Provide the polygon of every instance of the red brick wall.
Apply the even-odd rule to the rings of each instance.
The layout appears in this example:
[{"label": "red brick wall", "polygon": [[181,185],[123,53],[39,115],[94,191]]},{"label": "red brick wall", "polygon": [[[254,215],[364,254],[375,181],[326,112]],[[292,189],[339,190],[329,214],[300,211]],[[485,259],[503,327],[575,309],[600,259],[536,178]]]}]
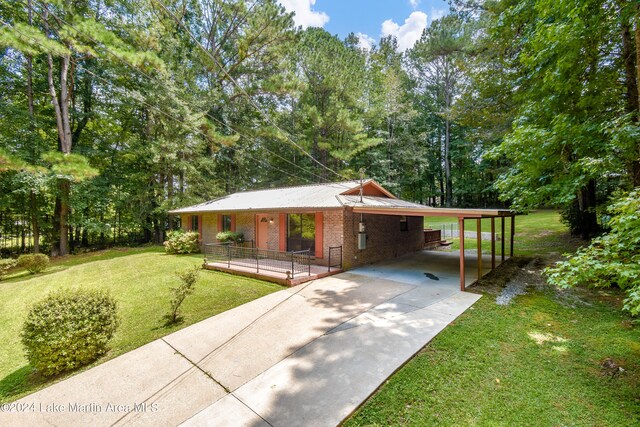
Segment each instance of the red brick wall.
[{"label": "red brick wall", "polygon": [[255,214],[251,213],[236,213],[235,216],[235,231],[243,233],[245,241],[255,240],[256,237],[255,232],[256,223],[255,222]]},{"label": "red brick wall", "polygon": [[[353,213],[351,209],[345,210],[330,210],[322,212],[323,230],[322,258],[315,258],[314,263],[321,265],[328,265],[329,247],[342,246],[343,254],[343,267],[346,269],[389,259],[422,249],[424,245],[423,222],[423,217],[408,217],[408,231],[400,231],[400,216],[373,215],[365,214],[364,219],[366,224],[367,246],[366,250],[357,250],[357,243],[358,225],[360,221],[360,215]],[[243,233],[246,240],[256,240],[256,221],[254,213],[238,213],[235,217],[236,231]],[[216,243],[215,237],[217,233],[217,214],[202,214],[202,227],[203,243]],[[269,213],[269,218],[273,217],[274,221],[269,226],[268,248],[274,250],[280,250],[280,222],[278,213]],[[181,219],[183,228],[187,230],[190,226],[190,215],[183,214]]]},{"label": "red brick wall", "polygon": [[358,228],[360,220],[360,214],[354,214],[351,209],[346,209],[344,217],[344,224],[343,263],[345,269],[395,258],[413,252],[422,250],[424,245],[423,222],[423,217],[407,217],[408,231],[400,231],[400,216],[364,214],[363,218],[366,228],[367,239],[366,250],[357,250]]}]

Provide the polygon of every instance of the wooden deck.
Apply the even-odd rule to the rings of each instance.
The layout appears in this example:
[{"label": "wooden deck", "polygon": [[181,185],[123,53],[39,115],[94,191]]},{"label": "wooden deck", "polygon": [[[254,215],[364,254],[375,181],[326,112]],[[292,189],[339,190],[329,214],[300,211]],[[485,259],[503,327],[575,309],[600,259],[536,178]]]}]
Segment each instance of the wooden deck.
[{"label": "wooden deck", "polygon": [[328,272],[328,267],[317,265],[310,265],[310,273],[296,273],[293,278],[288,277],[287,272],[277,272],[260,269],[258,272],[255,266],[249,266],[253,260],[247,262],[246,266],[232,264],[230,265],[226,262],[206,262],[203,266],[205,269],[224,272],[258,279],[276,283],[289,287],[298,285],[302,283],[340,273],[343,269],[333,268]]}]

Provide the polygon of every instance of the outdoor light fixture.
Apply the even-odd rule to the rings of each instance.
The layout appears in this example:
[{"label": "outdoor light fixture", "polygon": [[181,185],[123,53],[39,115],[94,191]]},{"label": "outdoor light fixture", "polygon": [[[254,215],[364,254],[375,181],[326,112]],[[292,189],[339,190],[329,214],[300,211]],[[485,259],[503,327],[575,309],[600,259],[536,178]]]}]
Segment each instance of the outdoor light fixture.
[{"label": "outdoor light fixture", "polygon": [[274,222],[274,218],[270,218],[269,221],[270,224],[273,224]]}]

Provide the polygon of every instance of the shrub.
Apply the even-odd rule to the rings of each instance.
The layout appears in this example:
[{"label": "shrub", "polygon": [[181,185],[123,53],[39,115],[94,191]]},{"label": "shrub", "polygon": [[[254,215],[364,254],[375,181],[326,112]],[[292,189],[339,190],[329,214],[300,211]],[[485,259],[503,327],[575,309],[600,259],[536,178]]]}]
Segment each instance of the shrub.
[{"label": "shrub", "polygon": [[640,315],[640,187],[626,195],[620,194],[615,195],[616,200],[609,208],[610,218],[607,225],[611,228],[607,233],[593,240],[590,246],[579,249],[577,253],[545,270],[549,283],[562,287],[570,287],[578,285],[587,285],[597,287],[608,287],[614,285],[626,291],[627,295],[625,302],[624,309],[629,311],[634,315]]},{"label": "shrub", "polygon": [[0,259],[0,280],[2,280],[11,269],[17,265],[17,260],[9,258],[7,259]]},{"label": "shrub", "polygon": [[166,253],[173,254],[186,254],[199,252],[199,242],[198,244],[199,234],[196,232],[185,232],[181,230],[176,230],[168,232],[167,239],[164,243]]},{"label": "shrub", "polygon": [[40,273],[46,269],[49,265],[49,258],[47,255],[38,253],[40,254],[31,254],[23,255],[19,256],[17,262],[18,266],[24,268],[32,274]]},{"label": "shrub", "polygon": [[95,360],[107,351],[107,344],[114,334],[119,324],[116,300],[107,293],[94,290],[62,290],[48,295],[32,307],[28,314],[21,333],[21,340],[26,352],[26,356],[30,364],[45,376],[51,376],[80,367]]},{"label": "shrub", "polygon": [[244,237],[243,233],[239,232],[225,231],[226,232],[221,232],[217,233],[216,238],[219,242],[224,243],[234,242],[235,243],[240,243],[244,242]]},{"label": "shrub", "polygon": [[179,308],[188,295],[192,294],[195,289],[195,284],[198,279],[200,268],[198,266],[176,273],[181,282],[179,286],[174,288],[170,288],[171,292],[171,297],[170,306],[171,310],[168,316],[170,323],[175,323],[178,318],[178,312]]}]

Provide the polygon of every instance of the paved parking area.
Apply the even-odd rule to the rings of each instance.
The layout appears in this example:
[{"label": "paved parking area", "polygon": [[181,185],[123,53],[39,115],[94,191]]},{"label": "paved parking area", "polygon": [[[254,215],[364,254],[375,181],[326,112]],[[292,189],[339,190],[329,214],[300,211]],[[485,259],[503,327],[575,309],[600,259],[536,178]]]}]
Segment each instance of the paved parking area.
[{"label": "paved parking area", "polygon": [[292,426],[334,426],[345,418],[399,367],[477,300],[481,296],[458,291],[457,254],[427,251],[393,261],[353,270],[274,293],[193,325],[17,401],[35,410],[0,414],[0,425],[133,425]]}]

